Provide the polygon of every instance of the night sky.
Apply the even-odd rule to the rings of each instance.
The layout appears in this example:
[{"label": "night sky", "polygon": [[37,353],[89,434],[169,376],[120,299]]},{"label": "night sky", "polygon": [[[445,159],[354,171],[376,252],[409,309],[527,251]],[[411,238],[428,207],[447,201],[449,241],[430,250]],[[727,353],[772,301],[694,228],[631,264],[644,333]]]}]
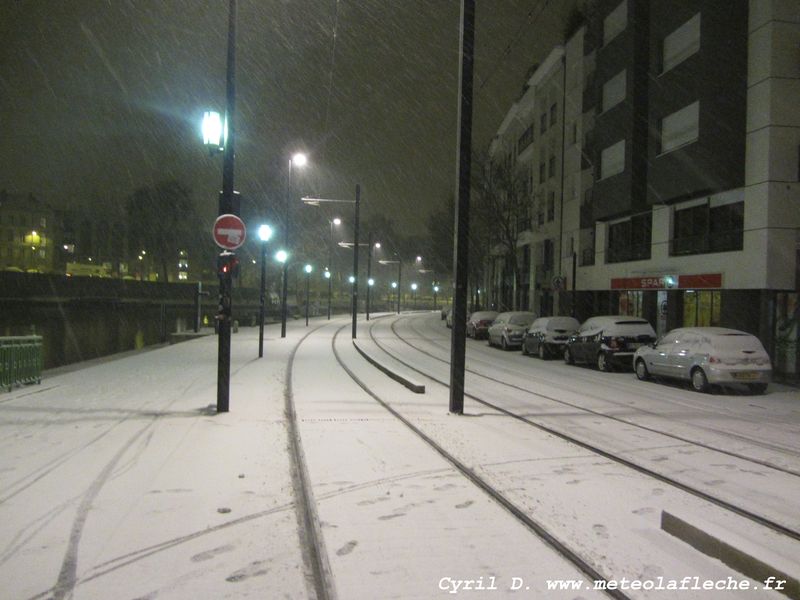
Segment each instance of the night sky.
[{"label": "night sky", "polygon": [[[289,153],[305,149],[311,158],[300,185],[305,193],[335,198],[352,198],[355,182],[362,185],[365,215],[385,213],[407,227],[423,227],[429,210],[454,192],[455,182],[460,1],[452,0],[286,0],[238,0],[236,189],[255,203],[278,204],[283,188]],[[59,208],[98,202],[113,211],[136,188],[174,177],[192,188],[204,215],[215,215],[222,168],[221,155],[209,157],[203,148],[199,125],[204,109],[224,110],[227,0],[1,0],[0,5],[0,119],[4,137],[0,149],[0,190],[35,194]],[[564,18],[576,1],[478,0],[474,148],[485,148],[522,87],[527,70],[561,40]],[[332,58],[334,22],[338,33]]]}]

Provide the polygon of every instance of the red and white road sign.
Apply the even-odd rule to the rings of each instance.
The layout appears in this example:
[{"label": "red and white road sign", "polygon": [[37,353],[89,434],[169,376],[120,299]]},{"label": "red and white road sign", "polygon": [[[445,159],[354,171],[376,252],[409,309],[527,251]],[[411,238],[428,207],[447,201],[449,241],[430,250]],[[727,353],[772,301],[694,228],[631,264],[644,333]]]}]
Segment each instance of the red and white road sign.
[{"label": "red and white road sign", "polygon": [[246,238],[246,229],[244,223],[238,216],[231,214],[223,214],[216,219],[213,229],[213,235],[215,243],[220,247],[227,250],[234,250],[240,247],[244,242]]}]

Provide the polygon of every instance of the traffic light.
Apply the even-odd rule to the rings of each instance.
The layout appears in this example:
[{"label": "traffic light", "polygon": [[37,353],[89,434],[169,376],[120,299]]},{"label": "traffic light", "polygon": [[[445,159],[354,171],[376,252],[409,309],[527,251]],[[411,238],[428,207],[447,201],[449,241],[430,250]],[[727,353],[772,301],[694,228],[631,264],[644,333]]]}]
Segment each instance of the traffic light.
[{"label": "traffic light", "polygon": [[220,277],[228,276],[231,277],[238,275],[239,261],[235,254],[227,252],[223,252],[218,256],[217,263],[217,272]]}]

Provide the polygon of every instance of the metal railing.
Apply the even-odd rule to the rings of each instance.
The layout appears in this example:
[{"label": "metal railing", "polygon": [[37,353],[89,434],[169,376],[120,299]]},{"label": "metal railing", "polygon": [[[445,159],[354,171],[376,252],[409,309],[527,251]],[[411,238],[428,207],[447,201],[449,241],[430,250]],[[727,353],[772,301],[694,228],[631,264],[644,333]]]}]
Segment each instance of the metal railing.
[{"label": "metal railing", "polygon": [[31,383],[40,383],[43,360],[42,355],[42,336],[19,336],[17,337],[0,337],[0,387],[6,388],[10,391],[16,385]]}]

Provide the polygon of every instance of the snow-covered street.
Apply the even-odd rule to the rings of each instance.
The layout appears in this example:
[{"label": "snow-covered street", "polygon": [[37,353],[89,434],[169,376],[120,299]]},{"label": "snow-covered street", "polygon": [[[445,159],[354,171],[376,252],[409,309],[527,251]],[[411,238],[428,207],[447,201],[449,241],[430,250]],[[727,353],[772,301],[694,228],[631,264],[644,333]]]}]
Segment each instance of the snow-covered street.
[{"label": "snow-covered street", "polygon": [[[465,415],[448,415],[448,381],[449,333],[437,312],[385,316],[359,325],[359,346],[426,384],[425,394],[415,394],[370,365],[353,347],[347,318],[290,323],[288,338],[280,339],[277,325],[266,328],[265,357],[257,359],[258,330],[245,327],[233,336],[230,413],[215,415],[217,344],[214,335],[47,374],[40,385],[19,388],[0,397],[0,589],[6,598],[422,598],[463,596],[470,598],[605,598],[593,580],[622,584],[616,598],[786,598],[662,529],[663,512],[701,528],[796,580],[800,574],[800,391],[773,383],[766,395],[698,394],[678,386],[638,381],[632,373],[604,373],[488,348],[484,342],[468,341]],[[727,582],[728,588],[702,589],[703,582]]]}]

